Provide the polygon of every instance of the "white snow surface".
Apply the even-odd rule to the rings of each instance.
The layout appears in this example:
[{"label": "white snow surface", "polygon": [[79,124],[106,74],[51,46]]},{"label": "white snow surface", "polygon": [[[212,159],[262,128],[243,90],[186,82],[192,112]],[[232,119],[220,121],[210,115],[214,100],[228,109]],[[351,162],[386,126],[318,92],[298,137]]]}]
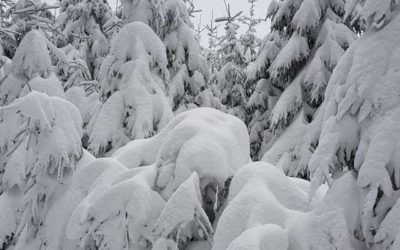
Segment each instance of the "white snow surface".
[{"label": "white snow surface", "polygon": [[222,188],[229,177],[233,176],[237,169],[249,162],[249,140],[245,125],[237,118],[210,108],[199,108],[179,114],[157,135],[149,139],[134,140],[118,150],[111,157],[97,160],[89,164],[92,166],[100,164],[103,168],[92,183],[84,184],[90,186],[86,195],[74,210],[66,230],[69,239],[78,241],[81,248],[92,242],[102,249],[120,249],[128,245],[136,249],[147,249],[151,246],[159,247],[171,245],[172,235],[177,235],[183,243],[191,239],[210,241],[213,229],[203,208],[204,188],[214,182]]},{"label": "white snow surface", "polygon": [[232,180],[229,195],[228,204],[218,222],[213,244],[213,250],[228,249],[311,249],[313,230],[314,216],[310,213],[320,202],[325,192],[324,188],[318,191],[318,202],[309,202],[306,190],[311,186],[306,182],[299,182],[284,175],[281,170],[270,164],[261,162],[255,162],[247,165],[238,170]]}]

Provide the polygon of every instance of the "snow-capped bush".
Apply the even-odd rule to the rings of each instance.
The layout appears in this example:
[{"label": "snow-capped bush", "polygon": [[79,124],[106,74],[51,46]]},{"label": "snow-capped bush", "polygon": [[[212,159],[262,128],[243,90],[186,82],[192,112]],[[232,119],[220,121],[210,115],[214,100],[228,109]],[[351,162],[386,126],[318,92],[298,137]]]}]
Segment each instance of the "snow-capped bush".
[{"label": "snow-capped bush", "polygon": [[30,91],[35,90],[46,93],[51,96],[56,96],[63,97],[64,93],[60,81],[56,78],[49,53],[49,50],[56,54],[65,62],[66,58],[48,41],[41,31],[33,30],[27,34],[15,53],[6,78],[2,80],[0,87],[0,104],[1,106],[9,104],[9,103]]},{"label": "snow-capped bush", "polygon": [[86,63],[91,76],[91,80],[96,78],[100,67],[109,50],[109,41],[114,34],[119,30],[119,24],[109,5],[103,0],[96,0],[92,1],[86,0],[62,0],[60,3],[60,12],[57,17],[56,24],[61,31],[56,34],[56,42],[59,47],[71,45],[77,49]]},{"label": "snow-capped bush", "polygon": [[303,250],[312,249],[312,238],[314,233],[312,208],[319,206],[321,200],[324,195],[324,189],[318,190],[318,195],[311,203],[308,199],[307,190],[311,184],[303,180],[288,178],[276,167],[266,163],[260,162],[255,163],[251,163],[239,169],[233,178],[230,186],[228,198],[228,204],[218,222],[212,249],[216,250],[229,249],[250,249],[254,250],[265,249],[305,249]]},{"label": "snow-capped bush", "polygon": [[7,56],[13,57],[16,50],[27,33],[28,33],[32,30],[41,30],[47,37],[51,36],[52,25],[55,18],[52,12],[52,9],[56,9],[58,6],[50,4],[40,0],[18,0],[16,1],[2,1],[1,7],[3,11],[1,21],[2,26],[1,39],[1,45]]},{"label": "snow-capped bush", "polygon": [[15,249],[38,248],[46,244],[46,239],[42,238],[44,218],[54,199],[54,194],[62,181],[64,173],[74,170],[76,161],[82,156],[81,137],[81,120],[79,112],[71,103],[57,97],[50,97],[45,94],[33,91],[8,105],[0,108],[0,132],[2,136],[0,143],[1,192],[0,199],[0,213],[9,218],[0,220],[0,246],[15,245]]},{"label": "snow-capped bush", "polygon": [[88,194],[80,203],[73,213],[67,229],[68,238],[79,240],[80,248],[93,245],[99,249],[121,249],[125,248],[158,249],[166,249],[166,246],[183,248],[190,240],[211,240],[213,230],[211,224],[216,215],[214,206],[223,202],[224,195],[218,193],[225,189],[226,182],[239,168],[250,161],[247,131],[245,125],[237,118],[209,108],[200,108],[179,114],[157,135],[149,139],[135,140],[115,152],[112,157],[100,160],[98,164],[105,167],[102,174],[91,184]]}]

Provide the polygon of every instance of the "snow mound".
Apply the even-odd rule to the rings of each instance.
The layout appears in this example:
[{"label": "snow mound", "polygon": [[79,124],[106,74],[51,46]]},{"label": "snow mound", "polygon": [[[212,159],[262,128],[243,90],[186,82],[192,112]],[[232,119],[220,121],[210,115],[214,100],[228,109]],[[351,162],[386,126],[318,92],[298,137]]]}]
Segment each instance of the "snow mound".
[{"label": "snow mound", "polygon": [[[212,250],[234,249],[310,249],[311,245],[313,218],[309,213],[318,203],[309,202],[306,190],[310,187],[309,183],[299,182],[286,176],[277,168],[269,164],[261,162],[255,162],[247,165],[238,170],[232,180],[229,193],[228,204],[218,222]],[[318,195],[320,199],[324,194],[324,190],[320,189]]]},{"label": "snow mound", "polygon": [[216,189],[224,187],[226,180],[234,175],[235,171],[250,161],[249,154],[249,140],[245,125],[237,118],[210,108],[199,108],[179,114],[157,135],[149,139],[134,140],[118,150],[109,158],[98,160],[105,169],[90,185],[87,196],[81,201],[74,211],[67,227],[67,234],[70,239],[79,241],[81,248],[93,244],[102,249],[121,249],[127,246],[142,249],[161,249],[165,246],[184,247],[190,240],[212,240],[211,216],[215,216],[205,201],[212,201],[212,211],[217,199]]}]

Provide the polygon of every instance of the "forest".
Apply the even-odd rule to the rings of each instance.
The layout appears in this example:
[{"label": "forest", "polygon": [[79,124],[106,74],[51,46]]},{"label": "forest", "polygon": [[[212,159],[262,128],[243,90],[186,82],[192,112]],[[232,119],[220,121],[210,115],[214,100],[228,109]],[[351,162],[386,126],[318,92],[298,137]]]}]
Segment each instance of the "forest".
[{"label": "forest", "polygon": [[[224,0],[224,16],[213,16],[205,26],[193,21],[200,11],[193,0],[119,0],[113,8],[106,0],[59,0],[53,4],[40,0],[0,0],[0,250],[368,250],[400,250],[400,0],[272,0],[261,18],[255,14],[257,0],[244,1],[247,7],[238,12],[233,11],[228,0]],[[260,34],[255,28],[267,24],[271,26],[267,34]]]}]

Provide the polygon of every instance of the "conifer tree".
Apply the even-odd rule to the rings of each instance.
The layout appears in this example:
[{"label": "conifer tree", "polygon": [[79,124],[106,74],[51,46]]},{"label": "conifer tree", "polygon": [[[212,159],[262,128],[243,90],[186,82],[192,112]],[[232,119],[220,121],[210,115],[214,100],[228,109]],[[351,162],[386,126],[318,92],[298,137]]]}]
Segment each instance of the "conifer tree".
[{"label": "conifer tree", "polygon": [[64,95],[63,89],[55,74],[50,60],[49,49],[55,54],[59,51],[49,42],[41,31],[33,30],[26,34],[15,54],[4,80],[1,84],[0,131],[1,136],[0,145],[0,214],[7,214],[7,218],[2,217],[0,221],[0,245],[2,249],[41,249],[46,246],[48,238],[44,235],[46,230],[44,223],[48,210],[57,197],[56,192],[62,185],[63,176],[74,170],[75,164],[82,156],[81,138],[82,134],[81,116],[74,105],[63,99]]},{"label": "conifer tree", "polygon": [[103,156],[111,153],[131,140],[150,137],[166,125],[173,115],[166,96],[166,92],[169,75],[166,67],[168,63],[164,45],[150,27],[141,22],[134,22],[124,26],[113,41],[109,54],[101,66],[99,76],[101,85],[100,92],[100,97],[103,103],[100,112],[92,120],[88,127],[89,143],[88,149],[96,156]]},{"label": "conifer tree", "polygon": [[245,65],[244,52],[237,35],[237,31],[239,27],[237,20],[242,13],[242,11],[232,15],[230,5],[224,1],[226,9],[226,16],[216,19],[215,22],[225,22],[225,35],[220,38],[219,45],[218,54],[221,64],[221,68],[217,74],[217,83],[220,93],[221,103],[227,106],[228,112],[238,117],[245,122],[247,117],[245,107],[247,103],[244,85],[245,77],[245,73],[243,67]]},{"label": "conifer tree", "polygon": [[58,57],[60,61],[66,62],[67,60],[64,54],[57,49],[45,36],[40,30],[32,30],[26,35],[17,50],[11,64],[7,69],[6,76],[2,80],[0,87],[0,106],[6,105],[33,90],[43,92],[51,96],[55,96],[64,97],[64,92],[61,83],[58,79],[54,71],[50,56],[50,51]]},{"label": "conifer tree", "polygon": [[[283,0],[285,1],[274,1],[269,5],[268,15],[271,19],[271,32],[264,41],[258,57],[249,77],[251,79],[266,79],[263,83],[269,85],[269,93],[279,98],[275,101],[268,102],[268,109],[264,112],[270,112],[268,121],[259,127],[266,127],[269,131],[264,137],[262,144],[258,141],[263,135],[260,131],[256,132],[255,144],[260,145],[259,158],[268,150],[271,141],[280,138],[281,143],[286,145],[280,155],[287,155],[273,160],[269,154],[265,159],[283,167],[288,174],[296,176],[307,176],[306,170],[297,168],[299,146],[303,137],[298,137],[301,141],[289,140],[282,136],[289,126],[292,131],[297,130],[297,134],[301,134],[305,124],[312,120],[315,111],[322,103],[327,83],[334,68],[344,52],[356,38],[355,34],[344,24],[343,18],[345,6],[344,2],[338,2],[309,0],[301,1]],[[263,100],[256,97],[252,100]],[[254,95],[259,95],[256,91]],[[283,161],[279,164],[279,159]],[[270,131],[273,135],[269,135]]]},{"label": "conifer tree", "polygon": [[13,57],[16,50],[26,34],[33,29],[38,29],[42,31],[48,39],[52,35],[53,27],[52,28],[55,18],[51,10],[59,7],[57,6],[48,4],[39,0],[30,1],[26,0],[19,0],[14,2],[10,1],[1,1],[2,6],[1,10],[2,14],[1,19],[1,24],[2,28],[1,35],[2,46],[5,51],[5,55],[11,58]]},{"label": "conifer tree", "polygon": [[117,32],[122,24],[113,13],[106,0],[96,0],[92,1],[84,0],[60,0],[60,13],[57,18],[56,23],[61,32],[61,34],[56,35],[56,43],[58,47],[63,47],[70,44],[76,48],[85,60],[91,76],[91,79],[96,79],[101,64],[109,50],[109,41],[113,35]]},{"label": "conifer tree", "polygon": [[[399,206],[398,191],[400,182],[398,153],[399,145],[399,128],[398,124],[400,103],[397,97],[399,92],[398,82],[399,76],[398,67],[400,60],[399,54],[400,48],[394,34],[400,33],[400,16],[398,10],[398,1],[385,1],[378,4],[374,1],[349,1],[346,5],[346,13],[349,23],[353,24],[355,29],[361,29],[365,31],[361,38],[351,45],[336,67],[328,84],[326,92],[326,98],[318,113],[317,118],[313,124],[313,136],[318,144],[311,156],[305,159],[305,165],[309,166],[312,178],[313,190],[326,181],[332,185],[339,182],[343,185],[354,182],[354,189],[359,190],[359,197],[352,197],[357,203],[357,224],[349,229],[356,239],[364,242],[366,248],[375,249],[397,249],[400,245],[398,226]],[[330,244],[336,244],[342,240],[327,234]],[[386,46],[381,46],[384,40]],[[345,176],[352,176],[350,180]]]}]

